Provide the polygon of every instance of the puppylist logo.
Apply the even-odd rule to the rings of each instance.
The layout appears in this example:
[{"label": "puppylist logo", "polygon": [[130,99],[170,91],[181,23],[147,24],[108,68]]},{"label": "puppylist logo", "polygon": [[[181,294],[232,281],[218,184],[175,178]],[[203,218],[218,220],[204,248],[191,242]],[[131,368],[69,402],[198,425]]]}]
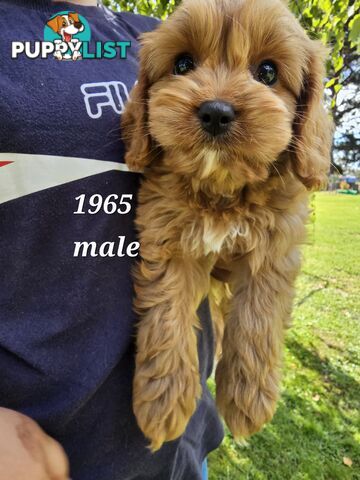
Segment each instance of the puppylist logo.
[{"label": "puppylist logo", "polygon": [[51,55],[58,60],[73,61],[84,59],[113,59],[118,58],[123,59],[127,59],[127,52],[131,45],[131,41],[119,41],[95,42],[94,45],[90,45],[91,35],[91,29],[89,24],[85,17],[73,11],[62,11],[52,16],[47,22],[44,29],[44,41],[12,41],[12,58],[17,59],[20,55],[24,55],[30,59],[35,59],[39,58],[46,59]]}]

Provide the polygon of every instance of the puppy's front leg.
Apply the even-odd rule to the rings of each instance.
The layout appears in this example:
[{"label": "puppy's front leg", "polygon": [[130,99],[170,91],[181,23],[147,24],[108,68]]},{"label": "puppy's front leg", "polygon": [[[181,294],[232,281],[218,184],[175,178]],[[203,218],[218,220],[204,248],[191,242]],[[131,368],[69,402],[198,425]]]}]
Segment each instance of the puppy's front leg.
[{"label": "puppy's front leg", "polygon": [[288,253],[278,258],[274,255],[265,257],[259,269],[254,273],[251,264],[252,258],[250,256],[238,264],[239,271],[233,271],[232,291],[234,296],[227,317],[222,349],[222,357],[216,369],[217,404],[234,437],[247,436],[259,430],[263,424],[271,419],[275,410],[279,387],[279,370],[281,361],[284,330],[290,317],[293,294],[293,285],[300,263],[298,250],[294,246]]},{"label": "puppy's front leg", "polygon": [[134,412],[139,426],[145,435],[151,442],[151,449],[154,451],[160,448],[163,443],[179,437],[184,431],[196,407],[196,402],[201,393],[197,347],[197,339],[195,329],[198,325],[196,310],[201,300],[202,293],[208,288],[209,270],[205,265],[192,259],[172,258],[161,261],[158,255],[156,261],[145,260],[151,252],[150,258],[154,258],[154,251],[146,252],[146,245],[142,251],[143,260],[137,267],[135,278],[135,289],[136,293],[135,308],[140,317],[137,334],[136,370],[134,379],[133,398]]}]

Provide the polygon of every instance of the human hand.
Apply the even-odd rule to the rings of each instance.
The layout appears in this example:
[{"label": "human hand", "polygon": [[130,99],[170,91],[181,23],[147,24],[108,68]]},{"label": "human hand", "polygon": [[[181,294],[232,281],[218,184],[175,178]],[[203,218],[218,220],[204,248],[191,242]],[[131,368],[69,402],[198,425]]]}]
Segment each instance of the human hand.
[{"label": "human hand", "polygon": [[28,417],[17,412],[0,407],[0,480],[45,480],[69,480],[69,468],[67,458],[61,446],[44,432],[37,423]]}]

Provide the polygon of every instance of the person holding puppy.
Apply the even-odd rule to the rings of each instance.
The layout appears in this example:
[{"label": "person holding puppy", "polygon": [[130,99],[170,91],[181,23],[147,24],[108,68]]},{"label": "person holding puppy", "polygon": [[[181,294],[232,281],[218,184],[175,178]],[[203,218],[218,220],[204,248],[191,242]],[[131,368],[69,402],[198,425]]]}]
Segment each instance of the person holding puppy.
[{"label": "person holding puppy", "polygon": [[[0,0],[1,51],[0,146],[0,272],[0,370],[0,480],[155,480],[202,480],[203,458],[221,442],[223,430],[205,381],[212,371],[214,340],[207,302],[202,304],[199,311],[202,322],[198,343],[203,394],[185,433],[180,439],[166,443],[155,455],[147,448],[149,444],[137,425],[132,409],[132,383],[134,368],[134,327],[136,320],[132,305],[133,295],[130,271],[135,260],[131,255],[119,256],[110,252],[110,243],[123,236],[129,245],[136,241],[134,214],[140,175],[127,171],[124,162],[124,146],[120,139],[120,117],[129,92],[136,80],[138,66],[137,55],[139,34],[157,27],[157,20],[125,12],[116,13],[96,4],[95,0],[64,2],[45,0]],[[11,42],[42,40],[47,21],[57,15],[64,16],[58,32],[76,31],[70,26],[74,18],[70,13],[79,15],[77,30],[85,35],[80,19],[91,28],[91,43],[112,41],[132,41],[126,59],[58,60],[51,54],[47,58],[11,57]],[[89,250],[82,255],[74,256],[74,242],[88,242]],[[112,214],[104,207],[111,204],[116,195],[122,213]],[[91,251],[94,244],[103,246],[101,251]]]}]

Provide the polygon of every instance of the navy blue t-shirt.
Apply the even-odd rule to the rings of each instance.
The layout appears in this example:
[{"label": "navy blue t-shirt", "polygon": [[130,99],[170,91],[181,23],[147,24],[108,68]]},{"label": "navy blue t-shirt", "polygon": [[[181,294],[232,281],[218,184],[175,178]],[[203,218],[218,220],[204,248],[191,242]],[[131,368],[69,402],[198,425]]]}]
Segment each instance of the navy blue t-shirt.
[{"label": "navy blue t-shirt", "polygon": [[[212,371],[214,341],[207,303],[201,305],[202,330],[198,337],[203,395],[183,437],[167,444],[154,456],[146,447],[148,443],[138,428],[132,412],[131,390],[134,365],[134,324],[136,320],[132,310],[131,266],[137,258],[123,253],[136,239],[133,223],[140,175],[128,172],[123,160],[124,148],[120,138],[120,117],[137,74],[137,40],[139,33],[156,28],[157,20],[124,12],[116,13],[102,7],[86,7],[47,0],[0,0],[0,350],[0,405],[24,413],[38,421],[43,428],[63,445],[70,458],[72,480],[201,480],[201,462],[208,453],[219,445],[223,432],[213,401],[206,387],[206,379]],[[65,16],[59,28],[75,25],[83,35],[91,33],[89,50],[95,52],[97,42],[132,41],[126,59],[104,59],[58,60],[51,54],[46,58],[29,58],[22,52],[12,59],[12,42],[33,42],[44,40],[45,25],[60,12]],[[87,251],[75,256],[75,242],[89,242]],[[55,28],[47,27],[47,38],[64,35]],[[79,14],[80,23],[69,15],[68,11]],[[123,213],[112,213],[114,202]]]}]

